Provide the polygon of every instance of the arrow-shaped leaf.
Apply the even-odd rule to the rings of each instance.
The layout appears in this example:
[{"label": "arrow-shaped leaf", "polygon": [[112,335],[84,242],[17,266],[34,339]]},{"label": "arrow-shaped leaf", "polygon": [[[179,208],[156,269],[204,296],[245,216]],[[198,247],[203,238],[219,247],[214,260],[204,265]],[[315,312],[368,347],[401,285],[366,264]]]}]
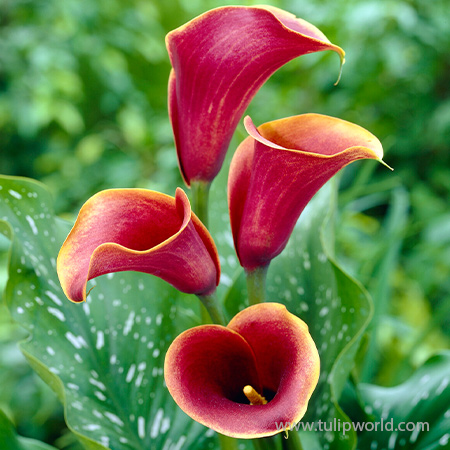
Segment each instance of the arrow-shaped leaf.
[{"label": "arrow-shaped leaf", "polygon": [[21,349],[34,369],[56,392],[64,405],[67,424],[87,449],[138,450],[201,447],[205,440],[205,428],[190,419],[176,406],[164,385],[163,376],[163,363],[166,350],[174,338],[184,329],[198,324],[198,303],[195,297],[180,294],[165,283],[149,275],[127,272],[98,278],[87,302],[79,305],[69,302],[61,291],[55,269],[55,260],[62,242],[70,228],[69,224],[55,218],[49,193],[42,184],[26,179],[5,177],[0,180],[0,231],[12,240],[9,269],[9,277],[5,297],[13,318],[29,331],[31,337],[21,345]]}]

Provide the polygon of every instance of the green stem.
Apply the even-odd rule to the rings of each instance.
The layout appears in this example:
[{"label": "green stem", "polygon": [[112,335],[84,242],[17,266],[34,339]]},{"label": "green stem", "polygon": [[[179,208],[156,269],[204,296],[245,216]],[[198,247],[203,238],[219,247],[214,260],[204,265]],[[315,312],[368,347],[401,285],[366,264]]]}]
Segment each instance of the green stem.
[{"label": "green stem", "polygon": [[[210,314],[202,302],[200,305],[200,311],[201,323],[204,324],[208,324],[212,323],[212,320]],[[199,296],[198,298],[201,300]]]},{"label": "green stem", "polygon": [[259,267],[251,271],[246,271],[247,290],[250,305],[254,305],[265,301],[266,279],[268,265],[263,267]]},{"label": "green stem", "polygon": [[[192,210],[206,227],[208,227],[208,206],[210,183],[201,181],[191,181],[192,203]],[[208,310],[209,314],[205,311],[205,307],[201,309],[201,313],[202,323],[210,323],[210,317],[211,313],[206,305],[205,305]],[[213,320],[215,322],[214,317]]]},{"label": "green stem", "polygon": [[218,434],[221,450],[238,450],[238,443],[237,439],[226,436],[219,433]]},{"label": "green stem", "polygon": [[[208,312],[211,319],[215,324],[226,325],[226,321],[223,313],[221,309],[218,304],[217,298],[214,291],[214,293],[210,295],[197,296],[202,302]],[[206,321],[204,319],[202,323],[210,323],[209,316]]]},{"label": "green stem", "polygon": [[212,317],[208,310],[205,306],[203,302],[201,306],[201,312],[200,310],[201,316],[201,323],[203,324],[207,324],[211,323],[211,321],[215,322],[212,319]]},{"label": "green stem", "polygon": [[201,181],[191,181],[192,199],[192,210],[206,227],[208,227],[208,203],[209,197],[210,183]]},{"label": "green stem", "polygon": [[299,435],[296,431],[290,431],[287,440],[284,435],[282,445],[283,450],[303,450]]}]

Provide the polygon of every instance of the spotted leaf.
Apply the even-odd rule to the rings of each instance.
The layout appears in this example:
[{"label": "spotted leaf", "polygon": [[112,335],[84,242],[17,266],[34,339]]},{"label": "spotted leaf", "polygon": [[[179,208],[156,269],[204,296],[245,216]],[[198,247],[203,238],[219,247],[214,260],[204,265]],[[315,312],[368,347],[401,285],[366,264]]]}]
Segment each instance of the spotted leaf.
[{"label": "spotted leaf", "polygon": [[74,304],[67,300],[60,287],[56,272],[56,257],[62,243],[70,228],[70,224],[55,218],[49,193],[43,185],[27,179],[4,177],[0,179],[0,229],[11,241],[9,276],[5,294],[5,299],[14,319],[29,331],[31,337],[21,344],[21,348],[33,368],[56,392],[64,405],[67,424],[87,449],[141,450],[168,448],[200,448],[207,444],[206,429],[185,416],[174,403],[163,382],[163,365],[165,352],[172,340],[182,331],[199,323],[195,312],[199,301],[194,297],[179,293],[165,282],[146,274],[127,272],[99,277],[91,284],[95,287],[84,304]]},{"label": "spotted leaf", "polygon": [[[336,188],[333,183],[329,183],[322,188],[305,209],[293,232],[292,236],[284,252],[273,260],[268,270],[267,289],[267,301],[284,303],[290,312],[297,315],[308,324],[310,331],[319,351],[321,362],[321,373],[318,385],[310,401],[304,422],[322,421],[331,422],[336,418],[342,421],[349,420],[337,402],[351,369],[361,336],[369,321],[372,313],[372,304],[365,291],[359,284],[343,272],[330,256],[333,248],[331,214],[335,205]],[[230,316],[245,307],[247,295],[244,276],[230,247],[232,243],[231,230],[220,229],[217,218],[221,218],[224,212],[218,209],[223,205],[217,201],[216,211],[211,214],[213,221],[211,229],[221,255],[222,275],[229,284],[225,302]],[[315,437],[305,436],[305,439],[319,439],[323,449],[352,449],[356,444],[356,433],[351,433],[317,431]],[[213,199],[216,192],[213,188]]]},{"label": "spotted leaf", "polygon": [[[365,404],[364,407],[367,417],[360,419],[366,421],[370,420],[379,424],[378,431],[370,428],[362,433],[358,442],[358,449],[381,449],[386,448],[390,450],[402,449],[419,450],[450,449],[450,351],[431,357],[411,378],[397,386],[388,388],[367,384],[360,387],[360,397]],[[379,431],[382,419],[384,424],[383,431]]]}]

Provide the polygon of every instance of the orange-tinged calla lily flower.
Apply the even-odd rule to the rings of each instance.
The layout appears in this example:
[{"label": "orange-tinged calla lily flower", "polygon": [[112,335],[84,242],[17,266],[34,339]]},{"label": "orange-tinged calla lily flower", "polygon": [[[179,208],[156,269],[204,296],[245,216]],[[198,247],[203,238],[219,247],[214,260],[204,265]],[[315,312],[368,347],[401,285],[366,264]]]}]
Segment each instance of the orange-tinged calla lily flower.
[{"label": "orange-tinged calla lily flower", "polygon": [[103,191],[93,196],[83,205],[73,228],[61,248],[57,261],[57,270],[61,285],[66,295],[71,301],[80,302],[86,300],[86,285],[88,280],[104,274],[121,271],[137,271],[156,275],[183,292],[204,295],[212,293],[218,284],[220,276],[220,267],[217,250],[211,237],[207,230],[191,210],[189,201],[184,191],[178,188],[175,198],[161,193],[142,189],[115,189]]},{"label": "orange-tinged calla lily flower", "polygon": [[332,117],[315,114],[304,114],[266,123],[257,129],[248,116],[243,122],[249,135],[239,146],[231,162],[228,186],[228,198],[232,232],[235,246],[241,265],[248,271],[267,266],[285,247],[297,220],[304,208],[318,190],[336,173],[346,165],[356,160],[366,158],[382,160],[383,152],[381,144],[377,138],[366,130],[354,124]]},{"label": "orange-tinged calla lily flower", "polygon": [[248,7],[244,6],[225,6],[207,12],[167,34],[166,43],[173,69],[169,79],[169,113],[174,133],[180,169],[187,186],[193,181],[211,182],[220,170],[232,135],[244,111],[260,87],[276,70],[289,61],[303,54],[327,50],[338,52],[343,62],[344,54],[342,49],[330,43],[323,33],[311,24],[283,10],[269,6]]},{"label": "orange-tinged calla lily flower", "polygon": [[176,338],[168,350],[165,361],[165,380],[170,393],[183,411],[197,421],[224,435],[239,438],[254,438],[274,435],[282,430],[276,428],[279,422],[298,422],[305,413],[309,399],[318,382],[320,362],[317,350],[305,323],[296,316],[288,312],[284,305],[273,303],[262,303],[250,307],[237,314],[226,327],[218,325],[204,325],[187,330]]}]

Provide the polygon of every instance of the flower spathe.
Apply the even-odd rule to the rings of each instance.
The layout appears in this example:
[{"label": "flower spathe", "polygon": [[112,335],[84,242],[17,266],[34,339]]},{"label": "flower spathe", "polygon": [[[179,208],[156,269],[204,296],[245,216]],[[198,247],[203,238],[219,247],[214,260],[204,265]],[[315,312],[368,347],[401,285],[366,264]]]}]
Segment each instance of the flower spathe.
[{"label": "flower spathe", "polygon": [[60,250],[57,261],[57,270],[61,285],[66,296],[73,302],[80,302],[86,300],[86,285],[88,280],[108,273],[132,270],[156,275],[183,292],[201,295],[211,294],[215,289],[220,277],[220,267],[217,250],[213,241],[207,230],[191,210],[189,201],[183,190],[177,188],[175,198],[158,192],[141,189],[113,189],[100,192],[89,199],[81,209],[74,226]]},{"label": "flower spathe", "polygon": [[[184,412],[197,421],[224,435],[239,438],[254,438],[274,435],[282,430],[276,428],[279,422],[298,422],[305,413],[308,402],[318,381],[320,364],[317,350],[305,323],[296,316],[288,312],[284,305],[276,303],[262,303],[250,307],[237,314],[226,327],[218,325],[203,325],[187,330],[176,338],[169,348],[165,361],[165,380],[172,397]],[[267,398],[267,404],[251,404],[242,391],[249,385]]]},{"label": "flower spathe", "polygon": [[267,266],[285,247],[297,220],[304,208],[321,186],[346,165],[356,160],[368,158],[381,161],[383,154],[381,143],[374,135],[361,127],[346,121],[331,117],[317,114],[304,114],[266,123],[257,129],[249,117],[245,118],[244,123],[249,136],[239,146],[231,162],[228,184],[228,199],[232,232],[236,251],[242,266],[248,271]]},{"label": "flower spathe", "polygon": [[181,174],[188,186],[194,181],[211,182],[220,170],[232,135],[244,111],[260,87],[276,70],[289,61],[303,54],[327,50],[338,52],[343,62],[344,54],[342,49],[330,43],[323,33],[311,24],[283,10],[269,6],[225,6],[207,12],[168,34],[166,38],[167,47],[173,69],[169,77],[168,96],[169,114],[173,129]]}]

